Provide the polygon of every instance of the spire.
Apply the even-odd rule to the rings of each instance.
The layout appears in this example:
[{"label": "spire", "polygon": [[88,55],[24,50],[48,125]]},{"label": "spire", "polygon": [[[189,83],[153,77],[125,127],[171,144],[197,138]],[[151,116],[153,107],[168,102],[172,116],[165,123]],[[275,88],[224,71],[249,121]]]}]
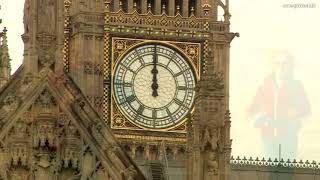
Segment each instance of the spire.
[{"label": "spire", "polygon": [[24,58],[23,63],[26,71],[34,74],[38,73],[43,69],[51,68],[49,69],[56,71],[63,68],[63,60],[64,32],[64,5],[63,1],[49,0],[42,1],[34,0],[26,0],[24,6],[24,22],[25,32],[22,37],[24,44]]},{"label": "spire", "polygon": [[10,73],[11,69],[10,62],[9,51],[7,41],[7,30],[5,26],[2,32],[0,32],[0,88],[5,84],[6,84],[10,77]]}]

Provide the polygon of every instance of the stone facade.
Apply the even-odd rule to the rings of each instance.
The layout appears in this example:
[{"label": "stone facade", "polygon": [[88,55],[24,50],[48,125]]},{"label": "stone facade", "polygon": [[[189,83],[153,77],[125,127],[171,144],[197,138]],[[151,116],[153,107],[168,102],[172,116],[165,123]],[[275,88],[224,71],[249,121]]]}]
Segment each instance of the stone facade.
[{"label": "stone facade", "polygon": [[1,91],[0,102],[1,100],[1,131],[0,135],[1,143],[0,155],[1,163],[1,179],[8,179],[100,179],[128,179],[143,178],[143,176],[128,156],[121,150],[120,146],[113,137],[111,132],[104,124],[86,99],[73,82],[73,81],[63,74],[58,75],[47,68],[42,69],[37,76],[27,72],[23,64],[13,76],[10,81]]},{"label": "stone facade", "polygon": [[[2,180],[11,179],[47,180],[66,179],[107,179],[120,180],[145,179],[144,176],[135,164],[122,148],[85,96],[71,78],[63,69],[62,61],[63,57],[63,47],[64,37],[63,33],[64,19],[64,1],[40,0],[25,1],[25,12],[24,16],[25,32],[22,37],[25,44],[25,51],[23,64],[0,90],[0,165],[0,176]],[[3,42],[5,45],[5,33],[2,33]]]},{"label": "stone facade", "polygon": [[[5,84],[8,82],[10,75],[10,70],[11,72],[10,65],[10,59],[8,50],[7,37],[7,29],[5,28],[4,27],[3,32],[0,32],[0,88]],[[0,20],[1,22],[1,18]]]},{"label": "stone facade", "polygon": [[[230,43],[237,33],[231,33],[229,29],[230,24],[229,1],[211,0],[207,1],[187,0],[150,1],[144,0],[112,0],[26,0],[24,8],[24,24],[25,32],[22,36],[24,43],[24,59],[23,64],[0,90],[0,116],[1,128],[0,139],[1,179],[8,179],[108,179],[118,180],[147,179],[229,180],[230,175],[230,156],[231,150],[229,100],[229,55]],[[197,76],[196,98],[194,108],[182,124],[169,130],[154,131],[140,128],[131,124],[119,114],[114,113],[111,86],[115,56],[120,56],[133,45],[146,41],[159,42],[173,46],[190,59],[190,63],[194,66]],[[224,20],[218,21],[218,8],[223,8]]]}]

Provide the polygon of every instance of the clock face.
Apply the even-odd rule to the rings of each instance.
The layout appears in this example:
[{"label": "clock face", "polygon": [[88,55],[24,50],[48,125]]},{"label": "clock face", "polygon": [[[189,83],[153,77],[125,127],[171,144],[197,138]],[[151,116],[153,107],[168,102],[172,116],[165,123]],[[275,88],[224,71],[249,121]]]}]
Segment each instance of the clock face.
[{"label": "clock face", "polygon": [[131,50],[118,62],[115,68],[115,72],[113,81],[113,85],[115,100],[118,107],[125,116],[133,123],[145,128],[158,129],[170,128],[180,123],[190,111],[192,107],[194,99],[196,78],[191,67],[188,63],[179,53],[172,49],[162,45],[156,44],[148,44]]}]

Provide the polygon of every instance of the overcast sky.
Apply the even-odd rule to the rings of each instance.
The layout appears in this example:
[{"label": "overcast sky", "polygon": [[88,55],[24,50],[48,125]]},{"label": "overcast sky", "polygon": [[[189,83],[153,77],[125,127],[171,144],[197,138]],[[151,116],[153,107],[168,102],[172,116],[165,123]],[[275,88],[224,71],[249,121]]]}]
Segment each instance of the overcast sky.
[{"label": "overcast sky", "polygon": [[[320,8],[320,0],[230,0],[230,9],[232,16],[232,32],[240,32],[240,38],[235,38],[231,46],[231,86],[230,101],[232,121],[233,155],[269,156],[264,154],[258,130],[252,127],[252,123],[245,119],[245,110],[255,94],[258,87],[261,84],[268,73],[268,63],[270,60],[270,54],[276,50],[283,50],[291,52],[295,58],[295,70],[296,78],[302,82],[312,106],[311,109],[312,113],[309,117],[304,119],[303,129],[299,135],[299,149],[297,158],[320,160],[320,143],[309,143],[320,139],[320,97],[319,99],[320,86],[318,82],[320,77],[320,48],[319,44],[320,40]],[[22,62],[23,46],[20,36],[23,32],[22,14],[24,0],[0,0],[1,7],[0,16],[3,20],[2,28],[5,25],[8,29],[10,54],[12,61],[13,72],[17,69]],[[297,3],[302,4],[314,4],[312,8],[285,8],[284,4],[293,5]],[[284,146],[283,151],[289,151]]]}]

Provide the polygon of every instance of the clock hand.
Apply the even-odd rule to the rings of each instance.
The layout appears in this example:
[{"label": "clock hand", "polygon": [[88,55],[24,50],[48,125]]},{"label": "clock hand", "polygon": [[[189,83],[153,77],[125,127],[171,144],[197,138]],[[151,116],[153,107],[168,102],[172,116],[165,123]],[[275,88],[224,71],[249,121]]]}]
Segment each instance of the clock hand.
[{"label": "clock hand", "polygon": [[158,95],[157,88],[158,90],[157,77],[158,72],[157,68],[157,64],[158,58],[156,52],[156,44],[154,47],[153,63],[153,69],[151,71],[152,75],[153,73],[153,78],[152,80],[153,82],[151,86],[152,90],[153,90],[152,95],[153,97],[157,97]]}]

